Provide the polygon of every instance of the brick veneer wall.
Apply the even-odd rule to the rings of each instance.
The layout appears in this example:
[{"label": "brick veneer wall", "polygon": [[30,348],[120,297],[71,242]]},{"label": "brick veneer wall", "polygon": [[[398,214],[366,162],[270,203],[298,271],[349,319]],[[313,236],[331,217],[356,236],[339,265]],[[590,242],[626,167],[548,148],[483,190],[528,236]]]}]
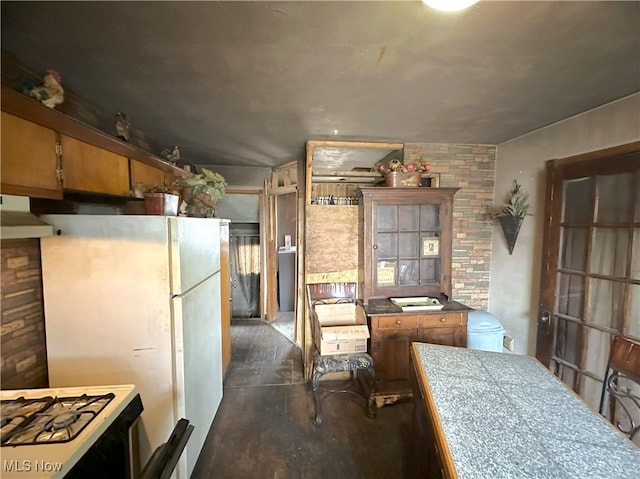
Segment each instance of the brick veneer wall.
[{"label": "brick veneer wall", "polygon": [[404,156],[406,161],[417,158],[422,158],[428,161],[432,167],[431,172],[440,174],[440,187],[460,187],[454,198],[453,231],[452,284],[453,298],[473,308],[486,310],[488,305],[492,232],[493,228],[489,212],[493,205],[496,147],[488,145],[471,145],[428,143],[405,143]]},{"label": "brick veneer wall", "polygon": [[13,239],[0,241],[1,265],[1,341],[0,345],[1,373],[1,389],[14,389],[48,387],[42,283],[41,274],[40,244],[38,239]]}]

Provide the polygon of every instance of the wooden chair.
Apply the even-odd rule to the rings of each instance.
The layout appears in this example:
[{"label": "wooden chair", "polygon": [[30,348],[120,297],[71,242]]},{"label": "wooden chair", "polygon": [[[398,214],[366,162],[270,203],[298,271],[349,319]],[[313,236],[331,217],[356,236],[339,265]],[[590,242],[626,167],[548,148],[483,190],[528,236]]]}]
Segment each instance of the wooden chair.
[{"label": "wooden chair", "polygon": [[[314,352],[313,369],[311,381],[311,387],[314,398],[316,414],[314,423],[319,424],[323,421],[322,404],[322,393],[349,393],[365,400],[365,406],[368,417],[374,417],[374,409],[363,386],[356,374],[361,371],[366,371],[372,379],[375,378],[373,359],[368,353],[364,352],[334,355],[321,355],[316,347],[315,334],[315,325],[317,318],[314,305],[321,304],[349,303],[356,301],[356,283],[317,283],[307,285],[308,302],[310,307],[311,327],[314,344]],[[349,371],[349,387],[345,389],[331,389],[320,386],[320,380],[325,374]]]},{"label": "wooden chair", "polygon": [[634,442],[640,441],[640,344],[634,343],[621,337],[615,337],[612,343],[608,364],[602,391],[599,412]]}]

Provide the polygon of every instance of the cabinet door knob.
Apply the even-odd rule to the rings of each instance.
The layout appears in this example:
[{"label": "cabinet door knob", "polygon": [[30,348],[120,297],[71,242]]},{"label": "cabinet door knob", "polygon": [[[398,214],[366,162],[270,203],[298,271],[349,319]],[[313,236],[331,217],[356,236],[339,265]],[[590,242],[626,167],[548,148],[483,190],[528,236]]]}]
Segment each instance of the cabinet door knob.
[{"label": "cabinet door knob", "polygon": [[401,323],[402,322],[398,319],[397,321],[396,319],[396,325],[400,325]]},{"label": "cabinet door knob", "polygon": [[445,322],[446,320],[446,318],[444,317],[442,317],[440,318],[441,322]]},{"label": "cabinet door knob", "polygon": [[373,250],[374,249],[377,249],[377,245],[373,244],[375,245],[372,245]]}]

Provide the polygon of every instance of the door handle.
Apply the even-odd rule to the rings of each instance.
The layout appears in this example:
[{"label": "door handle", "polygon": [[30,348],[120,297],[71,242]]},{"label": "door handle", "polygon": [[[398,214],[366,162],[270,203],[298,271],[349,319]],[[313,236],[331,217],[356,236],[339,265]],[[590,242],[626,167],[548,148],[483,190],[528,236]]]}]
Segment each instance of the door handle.
[{"label": "door handle", "polygon": [[551,320],[551,313],[548,311],[540,308],[538,316],[538,328],[543,330],[544,333],[547,334],[550,332]]}]

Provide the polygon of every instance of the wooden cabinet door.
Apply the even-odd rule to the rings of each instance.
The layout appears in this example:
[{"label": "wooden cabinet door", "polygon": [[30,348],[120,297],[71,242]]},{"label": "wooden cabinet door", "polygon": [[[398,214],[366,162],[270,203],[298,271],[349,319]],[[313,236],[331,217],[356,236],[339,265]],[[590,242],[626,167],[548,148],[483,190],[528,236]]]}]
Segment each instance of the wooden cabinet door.
[{"label": "wooden cabinet door", "polygon": [[361,236],[359,256],[359,294],[366,304],[370,298],[385,298],[394,297],[451,295],[452,216],[453,200],[456,188],[368,188],[359,188]]},{"label": "wooden cabinet door", "polygon": [[400,315],[396,316],[381,316],[372,318],[371,335],[371,354],[374,360],[374,366],[379,380],[386,382],[405,382],[409,380],[410,364],[410,352],[409,348],[411,341],[417,340],[418,334],[416,316]]},{"label": "wooden cabinet door", "polygon": [[406,330],[386,331],[378,334],[372,341],[371,354],[374,361],[374,365],[378,379],[385,382],[404,382],[409,380],[410,355],[410,342],[416,339],[417,331],[414,329],[410,330]]},{"label": "wooden cabinet door", "polygon": [[135,160],[130,160],[131,188],[133,190],[136,183],[140,183],[144,185],[144,189],[154,185],[164,184],[166,176],[165,172],[161,170]]},{"label": "wooden cabinet door", "polygon": [[62,197],[62,187],[59,181],[57,173],[56,142],[56,133],[52,130],[7,113],[2,111],[1,118],[2,125],[1,132],[1,193],[9,194],[58,199]]},{"label": "wooden cabinet door", "polygon": [[435,314],[426,314],[419,316],[418,321],[420,332],[420,341],[429,343],[447,345],[451,346],[466,347],[466,336],[467,312],[442,312]]},{"label": "wooden cabinet door", "polygon": [[64,177],[63,184],[65,190],[72,190],[121,196],[129,196],[129,162],[127,158],[70,137],[61,135],[62,149],[62,161]]},{"label": "wooden cabinet door", "polygon": [[451,346],[459,346],[461,347],[466,345],[466,341],[463,341],[460,332],[460,327],[454,327],[443,327],[423,329],[420,333],[422,342]]}]

